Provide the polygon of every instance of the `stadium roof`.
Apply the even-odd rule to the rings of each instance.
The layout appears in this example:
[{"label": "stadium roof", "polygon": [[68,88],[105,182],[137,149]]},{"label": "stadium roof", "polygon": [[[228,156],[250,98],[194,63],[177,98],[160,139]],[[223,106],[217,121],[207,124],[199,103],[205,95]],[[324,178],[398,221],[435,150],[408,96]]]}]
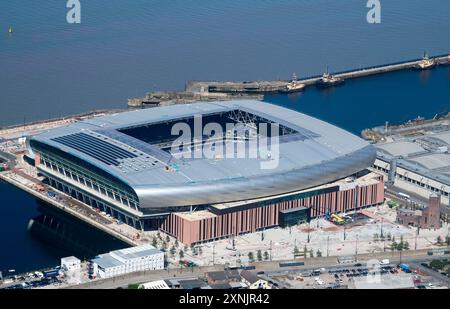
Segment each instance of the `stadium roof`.
[{"label": "stadium roof", "polygon": [[[71,154],[103,170],[131,186],[138,195],[141,207],[157,207],[191,205],[237,201],[285,193],[319,185],[350,175],[371,165],[375,158],[374,148],[362,139],[330,124],[298,112],[260,101],[230,101],[226,102],[206,102],[168,106],[120,113],[93,118],[55,129],[31,138]],[[293,130],[292,134],[280,137],[278,165],[271,169],[261,169],[262,163],[276,162],[271,150],[255,159],[225,158],[217,157],[213,158],[187,159],[176,158],[161,148],[124,133],[124,129],[174,121],[178,119],[200,115],[229,112],[235,110],[244,111]]]}]

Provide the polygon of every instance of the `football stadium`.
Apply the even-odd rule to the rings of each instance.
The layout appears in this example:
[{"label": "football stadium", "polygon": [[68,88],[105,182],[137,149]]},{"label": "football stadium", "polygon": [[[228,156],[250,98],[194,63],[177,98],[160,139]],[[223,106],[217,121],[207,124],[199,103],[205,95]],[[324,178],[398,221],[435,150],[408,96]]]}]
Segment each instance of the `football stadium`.
[{"label": "football stadium", "polygon": [[50,130],[27,140],[29,154],[40,173],[52,187],[106,213],[123,222],[143,231],[162,230],[187,245],[252,232],[271,227],[296,224],[324,214],[355,210],[380,204],[384,201],[384,186],[382,177],[365,170],[374,164],[376,156],[374,147],[360,138],[335,126],[301,113],[265,102],[237,101],[183,104],[130,111],[93,118]]}]

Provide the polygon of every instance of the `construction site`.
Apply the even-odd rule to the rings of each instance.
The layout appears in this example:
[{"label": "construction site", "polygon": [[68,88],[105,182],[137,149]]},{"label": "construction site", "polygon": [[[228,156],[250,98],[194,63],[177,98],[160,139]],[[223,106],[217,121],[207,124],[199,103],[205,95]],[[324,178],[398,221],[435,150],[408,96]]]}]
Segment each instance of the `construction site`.
[{"label": "construction site", "polygon": [[[317,257],[335,256],[352,257],[352,262],[357,262],[359,254],[391,252],[394,257],[400,253],[393,247],[393,243],[405,242],[410,250],[439,248],[442,244],[437,243],[438,238],[443,240],[448,237],[449,225],[445,223],[440,229],[423,229],[418,232],[417,228],[404,226],[396,222],[397,211],[389,207],[387,203],[381,206],[369,208],[357,213],[334,215],[331,221],[325,218],[314,219],[307,223],[284,228],[278,227],[236,237],[190,247],[180,244],[173,240],[166,243],[164,239],[160,239],[154,234],[158,246],[168,248],[169,252],[166,258],[175,263],[180,259],[179,252],[183,250],[183,258],[203,266],[217,264],[226,264],[237,267],[249,264],[254,261],[273,260],[302,260]],[[177,249],[172,256],[169,249],[173,247]]]}]

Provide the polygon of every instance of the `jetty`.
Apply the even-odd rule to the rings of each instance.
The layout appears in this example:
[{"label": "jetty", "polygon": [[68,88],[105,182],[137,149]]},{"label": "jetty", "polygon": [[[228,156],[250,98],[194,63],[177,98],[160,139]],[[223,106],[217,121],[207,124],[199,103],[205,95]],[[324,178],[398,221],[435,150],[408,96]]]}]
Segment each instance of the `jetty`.
[{"label": "jetty", "polygon": [[[141,98],[133,98],[128,100],[128,107],[150,107],[166,105],[189,103],[197,101],[237,100],[242,99],[252,99],[263,100],[264,95],[283,92],[291,81],[289,80],[267,80],[245,81],[201,81],[191,80],[186,82],[185,89],[182,91],[163,92],[165,91],[150,92]],[[338,72],[333,73],[333,76],[345,80],[409,69],[415,69],[424,58],[422,58],[368,67]],[[318,81],[322,78],[322,75],[314,75],[298,79],[298,82],[308,86],[316,85]],[[450,65],[450,54],[446,54],[433,57],[431,58],[440,66]]]}]

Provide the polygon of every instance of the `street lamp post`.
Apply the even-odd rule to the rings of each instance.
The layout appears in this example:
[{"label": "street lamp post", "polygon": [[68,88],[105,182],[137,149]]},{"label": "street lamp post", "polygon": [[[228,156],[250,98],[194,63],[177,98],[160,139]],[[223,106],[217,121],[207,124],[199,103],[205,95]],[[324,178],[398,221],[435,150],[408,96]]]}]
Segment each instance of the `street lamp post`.
[{"label": "street lamp post", "polygon": [[417,250],[417,243],[419,232],[419,227],[418,225],[417,231],[415,237],[415,249],[413,250]]},{"label": "street lamp post", "polygon": [[270,261],[272,261],[272,239],[270,242],[270,250],[269,248],[270,254]]},{"label": "street lamp post", "polygon": [[329,257],[329,235],[327,238],[327,257]]},{"label": "street lamp post", "polygon": [[310,233],[311,221],[309,221],[308,231],[307,238],[307,243],[311,242],[310,241]]}]

